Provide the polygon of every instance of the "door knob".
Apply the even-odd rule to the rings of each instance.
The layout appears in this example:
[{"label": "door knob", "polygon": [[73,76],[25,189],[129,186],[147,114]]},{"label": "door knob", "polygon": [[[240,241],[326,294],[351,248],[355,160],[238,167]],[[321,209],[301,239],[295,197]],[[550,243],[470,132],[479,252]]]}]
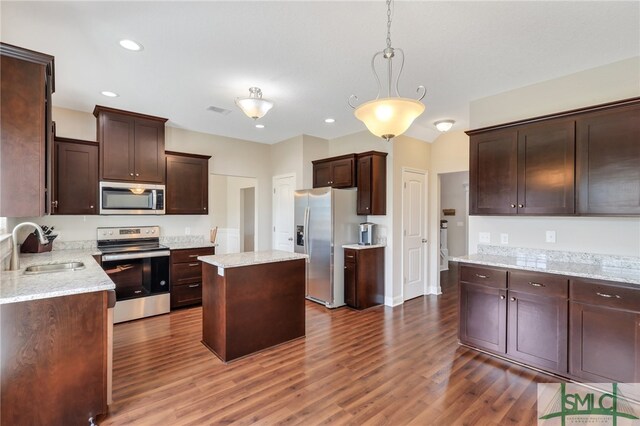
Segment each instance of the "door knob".
[{"label": "door knob", "polygon": [[428,240],[423,238],[422,241],[422,243],[427,243],[428,241]]},{"label": "door knob", "polygon": [[293,241],[293,238],[289,237],[291,238],[288,238],[288,241]]}]

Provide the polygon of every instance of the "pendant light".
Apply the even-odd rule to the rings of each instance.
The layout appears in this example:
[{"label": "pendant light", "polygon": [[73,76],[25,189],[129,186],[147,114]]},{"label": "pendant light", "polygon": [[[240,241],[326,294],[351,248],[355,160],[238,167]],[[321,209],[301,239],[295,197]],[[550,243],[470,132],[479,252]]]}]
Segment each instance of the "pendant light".
[{"label": "pendant light", "polygon": [[[402,134],[410,127],[414,120],[424,112],[425,106],[421,101],[427,92],[424,86],[418,86],[417,91],[419,95],[418,99],[404,98],[399,95],[398,83],[404,64],[404,53],[402,49],[392,47],[390,31],[392,18],[391,5],[392,0],[387,0],[387,29],[386,48],[374,54],[370,64],[378,85],[378,94],[375,99],[364,103],[357,107],[351,101],[359,99],[354,94],[349,97],[349,104],[354,110],[355,117],[364,123],[369,131],[375,135],[389,141],[393,138]],[[375,68],[375,61],[380,55],[387,61],[387,97],[380,98],[382,87],[379,76]],[[400,65],[395,81],[395,96],[392,96],[393,58],[399,59]]]},{"label": "pendant light", "polygon": [[274,106],[273,102],[262,98],[262,92],[260,88],[256,87],[251,87],[249,90],[249,97],[236,99],[235,103],[247,116],[256,120],[264,116]]}]

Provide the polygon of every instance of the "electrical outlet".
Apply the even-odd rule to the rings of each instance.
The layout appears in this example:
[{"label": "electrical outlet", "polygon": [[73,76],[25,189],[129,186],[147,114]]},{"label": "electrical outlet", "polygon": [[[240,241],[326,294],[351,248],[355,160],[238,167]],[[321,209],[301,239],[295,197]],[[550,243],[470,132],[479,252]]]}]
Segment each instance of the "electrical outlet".
[{"label": "electrical outlet", "polygon": [[479,243],[490,244],[490,233],[488,232],[480,232],[479,235]]},{"label": "electrical outlet", "polygon": [[185,235],[189,235],[191,234],[191,230],[190,227],[185,227]]},{"label": "electrical outlet", "polygon": [[549,243],[556,243],[556,231],[546,231],[546,242]]},{"label": "electrical outlet", "polygon": [[508,244],[509,242],[509,238],[508,234],[504,233],[501,233],[500,236],[500,240],[501,244]]}]

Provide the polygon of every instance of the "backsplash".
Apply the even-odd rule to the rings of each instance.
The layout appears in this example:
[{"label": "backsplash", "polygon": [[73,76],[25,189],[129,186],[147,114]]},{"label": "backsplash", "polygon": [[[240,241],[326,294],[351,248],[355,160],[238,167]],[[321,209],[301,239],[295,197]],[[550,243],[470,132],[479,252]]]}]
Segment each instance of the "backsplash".
[{"label": "backsplash", "polygon": [[581,264],[598,265],[621,268],[640,269],[640,257],[599,254],[577,252],[553,250],[512,247],[505,246],[485,245],[478,245],[477,253],[481,254],[514,257],[534,257],[543,260],[551,260],[555,262],[577,263]]}]

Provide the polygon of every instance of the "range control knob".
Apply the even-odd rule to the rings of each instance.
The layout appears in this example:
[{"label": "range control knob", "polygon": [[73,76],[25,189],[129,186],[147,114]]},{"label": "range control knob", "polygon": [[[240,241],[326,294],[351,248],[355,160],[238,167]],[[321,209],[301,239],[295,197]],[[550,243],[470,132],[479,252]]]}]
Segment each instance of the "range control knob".
[{"label": "range control knob", "polygon": [[153,235],[155,233],[155,229],[152,229],[151,232]]},{"label": "range control knob", "polygon": [[151,231],[147,230],[145,232],[146,234],[150,234],[148,233]]}]

